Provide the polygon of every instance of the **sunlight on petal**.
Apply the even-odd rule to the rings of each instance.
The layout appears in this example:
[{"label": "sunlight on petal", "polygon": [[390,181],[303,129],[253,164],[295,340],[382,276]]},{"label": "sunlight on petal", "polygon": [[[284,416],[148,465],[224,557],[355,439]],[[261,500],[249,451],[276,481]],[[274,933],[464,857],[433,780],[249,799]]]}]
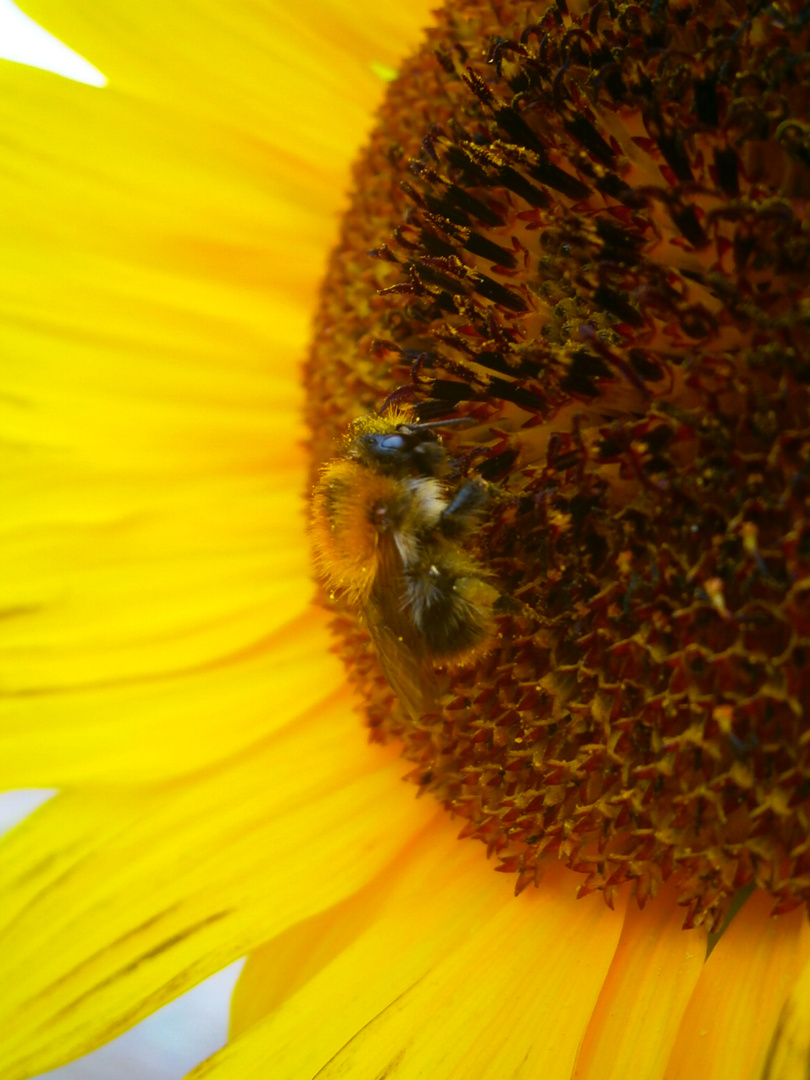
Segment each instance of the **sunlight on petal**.
[{"label": "sunlight on petal", "polygon": [[49,71],[75,81],[102,88],[107,84],[107,79],[97,68],[45,30],[24,13],[10,0],[0,0],[0,58]]},{"label": "sunlight on petal", "polygon": [[398,70],[381,62],[373,61],[370,65],[371,71],[379,78],[385,82],[392,82],[398,77]]}]

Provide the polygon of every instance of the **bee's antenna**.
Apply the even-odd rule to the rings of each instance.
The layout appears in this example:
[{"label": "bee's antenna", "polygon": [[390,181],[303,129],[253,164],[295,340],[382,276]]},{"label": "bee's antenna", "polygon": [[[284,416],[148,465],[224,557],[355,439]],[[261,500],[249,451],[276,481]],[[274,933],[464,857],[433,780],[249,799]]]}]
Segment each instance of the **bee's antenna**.
[{"label": "bee's antenna", "polygon": [[409,430],[415,431],[467,424],[472,426],[478,422],[472,417],[457,417],[444,420],[430,421],[402,425]]}]

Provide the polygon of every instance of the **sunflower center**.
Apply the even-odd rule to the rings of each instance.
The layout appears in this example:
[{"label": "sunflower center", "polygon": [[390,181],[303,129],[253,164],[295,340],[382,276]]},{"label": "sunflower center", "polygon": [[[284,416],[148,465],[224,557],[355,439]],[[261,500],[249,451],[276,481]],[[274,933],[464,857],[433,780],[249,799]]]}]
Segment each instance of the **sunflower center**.
[{"label": "sunflower center", "polygon": [[415,782],[434,793],[526,886],[551,852],[582,875],[581,893],[602,889],[607,899],[628,880],[641,904],[667,879],[677,883],[688,924],[718,924],[737,888],[752,883],[771,892],[777,913],[810,901],[810,226],[809,19],[799,0],[765,8],[742,0],[533,5],[465,0],[444,7],[422,50],[402,67],[355,173],[355,191],[324,287],[306,376],[315,464],[335,456],[335,440],[350,421],[394,401],[421,422],[465,415],[469,423],[445,429],[447,507],[475,480],[489,495],[462,544],[493,592],[495,634],[458,663],[426,654],[435,689],[425,710],[405,701],[369,643],[369,611],[336,595],[336,624],[351,676],[363,691],[373,732],[402,739]]}]

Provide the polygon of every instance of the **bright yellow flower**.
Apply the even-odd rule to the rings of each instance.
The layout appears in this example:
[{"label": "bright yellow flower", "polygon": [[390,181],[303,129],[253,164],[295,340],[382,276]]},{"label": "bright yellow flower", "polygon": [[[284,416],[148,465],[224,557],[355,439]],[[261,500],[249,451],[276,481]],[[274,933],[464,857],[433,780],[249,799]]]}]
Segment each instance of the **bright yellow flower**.
[{"label": "bright yellow flower", "polygon": [[402,782],[396,748],[368,747],[311,586],[302,497],[307,469],[298,364],[348,168],[382,90],[379,72],[396,66],[426,18],[425,5],[143,3],[43,1],[26,5],[31,14],[97,65],[111,80],[103,91],[16,66],[2,65],[4,255],[1,532],[3,634],[0,763],[3,787],[57,787],[61,793],[7,838],[0,851],[0,1078],[21,1079],[90,1050],[237,957],[251,953],[235,998],[232,1042],[194,1074],[218,1079],[356,1077],[701,1078],[803,1077],[810,1043],[810,930],[802,910],[770,921],[770,898],[754,893],[705,962],[706,932],[682,930],[683,913],[666,887],[642,912],[621,892],[611,912],[598,895],[576,900],[574,875],[559,866],[515,900],[512,881],[485,865],[479,845],[456,842],[458,826]]}]

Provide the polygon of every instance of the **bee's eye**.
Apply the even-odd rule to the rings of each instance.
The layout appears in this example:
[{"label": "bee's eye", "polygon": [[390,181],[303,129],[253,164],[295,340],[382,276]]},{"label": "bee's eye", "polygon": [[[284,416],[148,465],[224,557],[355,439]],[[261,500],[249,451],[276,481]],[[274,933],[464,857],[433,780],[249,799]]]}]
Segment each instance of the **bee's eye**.
[{"label": "bee's eye", "polygon": [[363,440],[368,453],[377,460],[381,462],[394,462],[401,457],[406,449],[407,444],[404,436],[398,433],[382,434],[375,433],[366,436]]},{"label": "bee's eye", "polygon": [[380,437],[379,448],[388,451],[396,451],[405,449],[405,440],[401,435],[395,434]]}]

